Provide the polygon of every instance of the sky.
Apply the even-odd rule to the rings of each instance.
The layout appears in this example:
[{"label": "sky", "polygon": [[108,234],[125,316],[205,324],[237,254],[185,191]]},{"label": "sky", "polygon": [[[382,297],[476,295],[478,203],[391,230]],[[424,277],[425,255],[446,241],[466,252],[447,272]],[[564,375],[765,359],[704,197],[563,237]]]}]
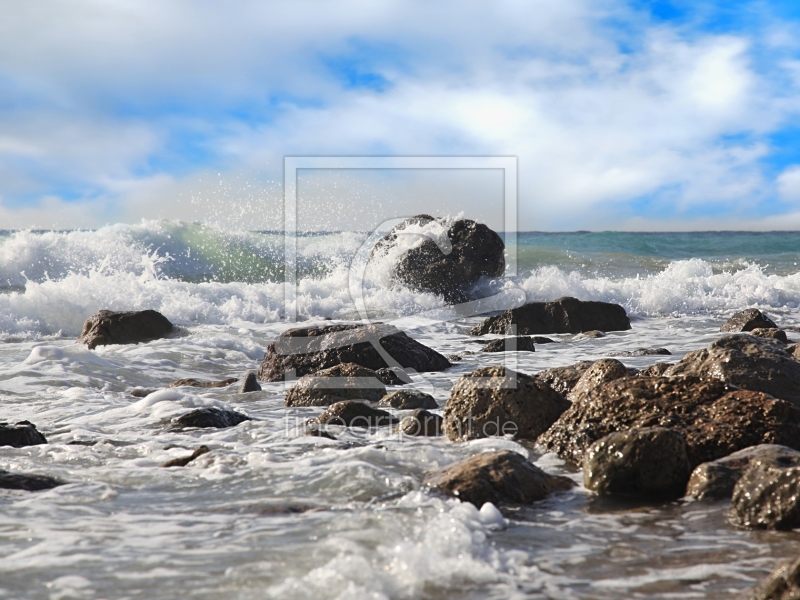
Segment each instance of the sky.
[{"label": "sky", "polygon": [[[137,0],[0,0],[0,229],[89,227],[159,218],[199,220],[252,229],[281,228],[284,156],[514,156],[518,162],[518,221],[520,230],[619,230],[800,229],[800,3],[795,0],[495,0],[400,0],[277,1]],[[308,229],[359,228],[407,212],[460,213],[497,227],[502,221],[503,178],[497,172],[407,173],[301,172],[298,185],[300,222]]]}]

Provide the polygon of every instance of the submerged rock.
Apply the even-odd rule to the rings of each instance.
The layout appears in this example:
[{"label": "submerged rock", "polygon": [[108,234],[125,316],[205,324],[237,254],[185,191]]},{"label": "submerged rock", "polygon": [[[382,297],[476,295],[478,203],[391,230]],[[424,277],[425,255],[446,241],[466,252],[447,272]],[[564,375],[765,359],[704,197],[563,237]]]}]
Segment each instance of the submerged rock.
[{"label": "submerged rock", "polygon": [[310,420],[308,424],[327,425],[339,425],[349,427],[375,427],[392,425],[397,423],[398,419],[389,412],[375,408],[363,402],[347,400],[333,404],[317,418]]},{"label": "submerged rock", "polygon": [[444,409],[445,433],[451,441],[460,441],[485,437],[512,434],[519,439],[534,439],[549,428],[569,406],[569,402],[545,383],[537,378],[502,367],[483,367],[463,376],[454,384]]},{"label": "submerged rock", "polygon": [[539,336],[532,336],[531,339],[534,344],[547,344],[556,343],[555,341],[547,337]]},{"label": "submerged rock", "polygon": [[787,353],[786,345],[774,340],[745,335],[734,335],[720,338],[713,342],[708,348],[688,353],[679,363],[664,373],[669,376],[680,375],[713,378],[747,390],[760,391],[791,402],[800,408],[800,363]]},{"label": "submerged rock", "polygon": [[790,530],[800,527],[800,461],[795,457],[785,457],[783,465],[779,459],[778,464],[768,461],[755,460],[734,486],[728,518],[731,523],[736,526],[749,529],[763,529]]},{"label": "submerged rock", "polygon": [[66,484],[64,482],[52,477],[39,475],[15,473],[0,469],[0,489],[13,489],[29,491],[36,491],[49,489]]},{"label": "submerged rock", "polygon": [[169,430],[175,431],[187,428],[225,428],[235,426],[243,422],[252,420],[251,418],[239,412],[212,407],[196,409],[172,420]]},{"label": "submerged rock", "polygon": [[139,398],[143,398],[157,391],[156,389],[134,388],[129,391],[131,396]]},{"label": "submerged rock", "polygon": [[[443,219],[435,219],[428,215],[419,215],[403,222],[396,226],[375,245],[370,256],[373,260],[394,252],[400,253],[391,269],[392,279],[414,290],[437,294],[450,303],[463,302],[475,296],[471,289],[482,277],[498,278],[505,272],[504,245],[501,237],[485,225],[468,219],[460,219],[451,223]],[[424,227],[449,247],[442,250],[432,237],[411,230],[419,231],[420,226]]]},{"label": "submerged rock", "polygon": [[45,436],[37,430],[36,426],[28,421],[21,421],[14,424],[0,423],[0,446],[22,447],[45,444],[47,443]]},{"label": "submerged rock", "polygon": [[593,361],[582,361],[575,364],[563,367],[550,368],[537,374],[537,378],[547,384],[555,390],[565,396],[573,389],[580,379],[585,371],[589,369],[594,364]]},{"label": "submerged rock", "polygon": [[756,328],[748,332],[752,335],[758,337],[771,339],[775,339],[779,341],[784,343],[788,343],[788,339],[786,334],[783,330],[776,328]]},{"label": "submerged rock", "polygon": [[397,368],[382,368],[376,370],[376,374],[379,380],[380,380],[386,385],[393,385],[400,386],[408,384],[412,381],[409,375],[401,369]]},{"label": "submerged rock", "polygon": [[318,425],[312,424],[305,428],[303,435],[313,437],[319,437],[332,440],[337,440],[337,438]]},{"label": "submerged rock", "polygon": [[244,379],[239,389],[239,393],[246,393],[258,391],[262,391],[261,387],[257,380],[256,374],[253,372],[249,372]]},{"label": "submerged rock", "polygon": [[404,435],[413,436],[428,436],[430,437],[442,435],[443,423],[443,418],[440,416],[423,409],[417,409],[410,415],[403,418],[399,428]]},{"label": "submerged rock", "polygon": [[691,473],[691,468],[687,452],[686,440],[677,432],[662,428],[646,428],[615,432],[599,440],[587,448],[583,462],[584,484],[586,488],[602,495],[622,495],[650,499],[672,500],[683,496]]},{"label": "submerged rock", "polygon": [[736,313],[720,327],[720,332],[747,332],[757,328],[777,328],[778,326],[758,309],[750,308]]},{"label": "submerged rock", "polygon": [[371,401],[379,401],[386,393],[385,385],[378,379],[376,372],[352,363],[343,363],[300,378],[294,386],[287,391],[285,398],[285,406],[327,406],[343,400],[354,400],[361,399]]},{"label": "submerged rock", "polygon": [[381,405],[388,406],[400,410],[425,409],[434,409],[438,408],[438,404],[432,395],[412,389],[410,390],[399,390],[391,392],[384,396],[380,401]]},{"label": "submerged rock", "polygon": [[516,334],[525,335],[570,333],[574,334],[596,330],[603,331],[619,331],[632,329],[624,307],[616,304],[592,301],[583,301],[570,297],[564,297],[552,302],[536,302],[527,304],[521,307],[508,310],[497,316],[490,317],[469,332],[473,335],[482,335],[490,333],[505,334],[512,332],[512,325],[516,325]]},{"label": "submerged rock", "polygon": [[448,368],[452,365],[443,355],[411,338],[391,325],[379,324],[363,325],[335,325],[291,329],[284,332],[269,346],[259,369],[259,378],[264,381],[279,381],[285,379],[285,372],[293,370],[298,377],[316,372],[343,363],[352,363],[374,370],[396,366],[386,361],[394,361],[402,367],[414,369],[419,372],[440,371]]},{"label": "submerged rock", "polygon": [[792,562],[786,562],[780,565],[761,583],[755,587],[745,596],[746,600],[796,600],[800,598],[800,558]]},{"label": "submerged rock", "polygon": [[161,465],[162,468],[179,467],[184,467],[200,456],[211,451],[207,446],[201,445],[190,455],[169,460]]},{"label": "submerged rock", "polygon": [[567,400],[574,403],[583,401],[590,392],[599,385],[606,382],[629,376],[629,372],[627,368],[624,364],[617,360],[608,358],[599,360],[595,362],[586,370],[583,373],[578,381],[567,396]]},{"label": "submerged rock", "polygon": [[100,310],[89,318],[84,324],[82,332],[76,342],[85,343],[91,350],[101,345],[120,344],[130,344],[164,337],[173,331],[173,326],[169,320],[160,313],[154,310],[123,312],[115,312],[107,310]]},{"label": "submerged rock", "polygon": [[483,352],[504,352],[508,350],[515,351],[521,351],[534,352],[535,350],[531,336],[516,336],[516,337],[497,339],[490,342],[480,350]]},{"label": "submerged rock", "polygon": [[719,381],[689,377],[627,377],[604,383],[590,391],[583,402],[573,404],[537,441],[546,449],[573,463],[580,464],[588,447],[596,441],[612,433],[635,428],[664,427],[680,432],[687,441],[689,459],[692,466],[717,459],[747,447],[765,443],[782,444],[800,450],[800,410],[793,405],[760,392],[735,389]]},{"label": "submerged rock", "polygon": [[504,450],[500,451],[482,453],[440,469],[426,473],[423,484],[449,495],[479,507],[488,502],[495,504],[524,504],[543,499],[554,491],[570,489],[575,483],[566,477],[550,475],[532,464],[521,455],[515,452]]},{"label": "submerged rock", "polygon": [[608,356],[619,357],[634,357],[656,355],[671,355],[671,352],[665,348],[641,348],[631,351],[616,352],[608,354]]},{"label": "submerged rock", "polygon": [[588,339],[597,339],[605,337],[607,335],[603,331],[597,330],[591,330],[576,334],[573,340]]},{"label": "submerged rock", "polygon": [[761,444],[738,451],[717,460],[700,464],[693,471],[687,486],[686,496],[701,500],[731,498],[735,486],[746,470],[757,461],[774,466],[779,466],[789,464],[800,464],[800,452],[784,446],[772,444]]},{"label": "submerged rock", "polygon": [[212,381],[203,381],[191,378],[186,378],[182,379],[176,380],[167,385],[167,388],[182,387],[216,388],[226,387],[236,382],[237,378],[229,378],[224,380]]}]

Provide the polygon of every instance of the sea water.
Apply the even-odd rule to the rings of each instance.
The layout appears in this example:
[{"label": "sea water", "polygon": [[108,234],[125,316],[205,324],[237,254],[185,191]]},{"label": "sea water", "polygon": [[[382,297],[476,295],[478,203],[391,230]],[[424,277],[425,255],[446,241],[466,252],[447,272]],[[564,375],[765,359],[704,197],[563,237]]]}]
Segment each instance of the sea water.
[{"label": "sea water", "polygon": [[[0,447],[0,469],[52,475],[69,483],[45,492],[0,491],[0,598],[730,598],[766,575],[778,561],[800,554],[800,532],[751,532],[734,529],[725,522],[726,502],[643,504],[597,500],[582,487],[501,515],[493,506],[476,507],[432,494],[420,485],[425,471],[486,450],[506,448],[518,451],[549,472],[567,475],[581,483],[580,473],[551,454],[501,437],[456,444],[441,438],[403,439],[387,428],[371,431],[337,430],[338,440],[302,436],[303,423],[322,409],[283,407],[284,383],[262,383],[263,392],[237,394],[235,387],[220,389],[164,388],[172,380],[188,377],[206,380],[240,377],[257,367],[268,344],[285,328],[292,313],[306,325],[370,318],[397,323],[411,336],[447,355],[480,349],[466,332],[482,318],[446,309],[437,297],[387,285],[385,268],[357,269],[374,236],[358,231],[297,236],[297,302],[288,313],[285,306],[284,236],[277,232],[224,231],[205,225],[175,222],[145,222],[87,231],[0,232],[0,421],[32,420],[47,437],[50,444],[17,449]],[[522,233],[516,238],[517,276],[482,284],[498,297],[550,300],[566,295],[623,304],[634,328],[595,340],[552,335],[558,343],[537,346],[535,353],[467,354],[448,371],[414,376],[414,386],[433,394],[442,407],[455,379],[475,368],[505,362],[526,373],[643,347],[666,347],[673,355],[622,358],[629,367],[676,360],[718,338],[720,322],[736,310],[756,305],[785,327],[800,326],[800,233],[728,233],[650,234],[582,233]],[[98,309],[129,310],[156,308],[179,327],[174,336],[144,344],[100,347],[92,352],[74,342],[86,318]],[[235,409],[255,419],[228,429],[167,432],[169,419],[203,405]],[[168,459],[186,455],[203,443],[212,450],[183,468],[159,468]],[[155,391],[142,399],[129,394],[136,387]]]}]

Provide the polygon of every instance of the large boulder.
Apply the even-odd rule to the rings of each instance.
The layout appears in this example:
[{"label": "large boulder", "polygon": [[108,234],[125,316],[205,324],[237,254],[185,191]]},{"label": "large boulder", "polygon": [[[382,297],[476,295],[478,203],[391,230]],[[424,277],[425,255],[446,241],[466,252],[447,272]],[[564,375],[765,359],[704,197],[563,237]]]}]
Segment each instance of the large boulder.
[{"label": "large boulder", "polygon": [[423,484],[442,492],[479,507],[488,502],[495,504],[524,504],[543,499],[554,491],[568,489],[574,486],[574,482],[566,477],[558,476],[551,476],[525,459],[521,454],[507,450],[482,453],[443,468],[426,473]]},{"label": "large boulder", "polygon": [[375,371],[352,363],[343,363],[300,378],[294,386],[288,390],[285,396],[285,406],[328,406],[343,400],[356,400],[379,401],[386,393],[386,387],[378,377]]},{"label": "large boulder", "polygon": [[173,324],[160,313],[154,310],[149,310],[125,312],[115,312],[107,310],[100,310],[89,318],[84,324],[82,332],[76,342],[88,344],[89,349],[93,349],[100,345],[121,344],[130,344],[165,337],[173,331]]},{"label": "large boulder", "polygon": [[0,423],[0,446],[21,447],[44,444],[48,443],[45,436],[38,431],[35,425],[27,421],[22,421],[15,424]]},{"label": "large boulder", "polygon": [[745,596],[746,600],[798,600],[800,597],[800,557],[797,560],[786,562],[780,565],[762,582],[749,591],[747,595]]},{"label": "large boulder", "polygon": [[[451,222],[426,215],[418,215],[397,225],[375,245],[371,254],[371,260],[391,260],[391,278],[414,290],[435,293],[451,303],[462,302],[474,297],[471,288],[483,277],[497,278],[505,272],[504,243],[500,236],[485,225],[468,219],[462,219]],[[448,248],[440,249],[434,238],[440,239]]]},{"label": "large boulder", "polygon": [[778,467],[788,464],[800,464],[800,452],[784,446],[772,444],[761,444],[738,451],[717,460],[700,464],[694,470],[687,485],[686,496],[700,500],[730,499],[736,484],[748,468],[756,462],[767,464]]},{"label": "large boulder", "polygon": [[593,361],[582,361],[569,366],[552,368],[542,371],[536,375],[537,378],[547,384],[555,390],[565,396],[572,390],[581,378],[583,374],[587,370],[594,364]]},{"label": "large boulder", "polygon": [[733,491],[728,517],[731,524],[748,529],[764,529],[787,530],[800,528],[800,460],[795,456],[785,456],[782,461],[762,460],[754,460],[736,484]]},{"label": "large boulder", "polygon": [[399,365],[419,372],[440,371],[448,368],[452,365],[445,357],[434,350],[414,340],[393,326],[384,324],[354,325],[341,324],[328,326],[295,328],[285,331],[269,346],[259,369],[259,378],[264,381],[282,381],[287,370],[292,371],[298,377],[343,363],[354,363],[376,371],[380,369]]},{"label": "large boulder", "polygon": [[396,424],[399,420],[388,412],[371,406],[363,402],[347,400],[334,403],[319,416],[311,420],[308,424],[325,425],[339,425],[347,427],[375,427]]},{"label": "large boulder", "polygon": [[444,410],[444,430],[450,440],[459,441],[492,436],[514,434],[516,438],[533,440],[548,429],[570,405],[564,397],[538,378],[512,371],[501,366],[480,368],[462,377],[454,384]]},{"label": "large boulder", "polygon": [[723,324],[720,328],[720,332],[747,332],[759,328],[777,328],[778,326],[758,309],[750,308],[736,313]]},{"label": "large boulder", "polygon": [[712,378],[747,390],[760,391],[791,402],[800,408],[800,363],[788,353],[785,345],[775,340],[745,335],[734,335],[720,338],[713,342],[708,348],[688,353],[680,362],[665,372],[667,376],[679,375]]},{"label": "large boulder", "polygon": [[649,499],[672,500],[683,496],[691,471],[687,450],[686,441],[681,434],[665,428],[647,428],[615,432],[593,443],[586,451],[583,462],[584,484],[586,488],[602,495],[623,495]]},{"label": "large boulder", "polygon": [[582,402],[590,392],[599,385],[606,382],[629,376],[630,374],[627,368],[624,364],[615,359],[608,358],[606,359],[601,359],[592,364],[583,374],[567,396],[567,399],[571,402]]},{"label": "large boulder", "polygon": [[583,301],[570,297],[563,297],[552,302],[535,302],[508,310],[499,315],[490,317],[470,331],[471,335],[498,334],[508,334],[513,332],[512,325],[516,325],[516,334],[522,335],[578,333],[596,330],[603,331],[619,331],[632,329],[624,307],[616,304],[594,301]]},{"label": "large boulder", "polygon": [[757,392],[736,389],[719,381],[694,377],[643,377],[637,376],[618,379],[602,384],[590,391],[583,402],[575,403],[537,440],[543,447],[576,464],[581,464],[587,447],[596,441],[614,432],[637,428],[662,427],[672,429],[682,434],[687,442],[688,454],[692,467],[727,455],[747,447],[767,443],[781,444],[800,450],[800,409],[788,402]]}]

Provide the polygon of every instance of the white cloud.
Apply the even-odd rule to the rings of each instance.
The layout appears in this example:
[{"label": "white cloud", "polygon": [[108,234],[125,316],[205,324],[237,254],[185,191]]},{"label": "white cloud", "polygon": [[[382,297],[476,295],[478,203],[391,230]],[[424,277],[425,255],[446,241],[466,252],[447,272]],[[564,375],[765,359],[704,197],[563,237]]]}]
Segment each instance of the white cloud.
[{"label": "white cloud", "polygon": [[785,201],[790,202],[800,202],[800,165],[793,165],[782,172],[777,179],[777,185],[779,190],[780,198]]}]

